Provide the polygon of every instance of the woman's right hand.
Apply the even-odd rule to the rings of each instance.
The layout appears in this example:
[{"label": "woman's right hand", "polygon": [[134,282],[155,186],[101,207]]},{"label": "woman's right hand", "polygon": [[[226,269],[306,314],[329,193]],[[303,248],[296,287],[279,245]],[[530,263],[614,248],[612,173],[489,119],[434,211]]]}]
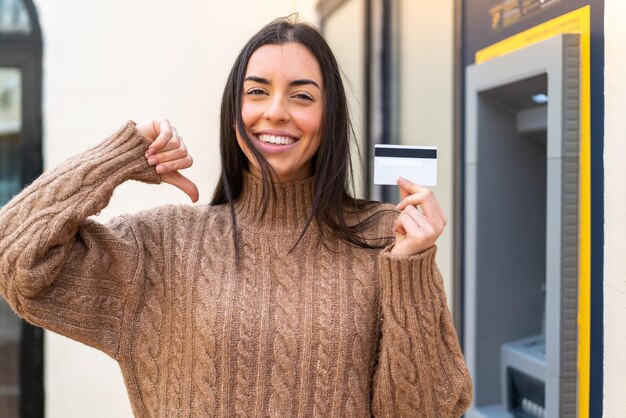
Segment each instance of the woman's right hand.
[{"label": "woman's right hand", "polygon": [[187,194],[195,204],[199,198],[199,194],[196,184],[178,172],[180,170],[188,168],[193,164],[193,160],[175,127],[171,126],[168,120],[162,119],[160,120],[153,120],[137,125],[136,128],[146,141],[149,146],[146,156],[149,164],[156,167],[156,171],[161,175],[161,180],[178,188]]}]

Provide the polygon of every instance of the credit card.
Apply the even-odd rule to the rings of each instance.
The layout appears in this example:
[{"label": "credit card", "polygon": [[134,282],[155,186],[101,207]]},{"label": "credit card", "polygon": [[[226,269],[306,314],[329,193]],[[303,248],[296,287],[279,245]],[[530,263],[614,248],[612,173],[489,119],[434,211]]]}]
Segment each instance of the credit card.
[{"label": "credit card", "polygon": [[436,186],[437,180],[437,147],[431,146],[419,146],[387,145],[375,144],[374,161],[374,183],[380,185],[396,185],[398,177],[404,177],[419,185],[426,186]]}]

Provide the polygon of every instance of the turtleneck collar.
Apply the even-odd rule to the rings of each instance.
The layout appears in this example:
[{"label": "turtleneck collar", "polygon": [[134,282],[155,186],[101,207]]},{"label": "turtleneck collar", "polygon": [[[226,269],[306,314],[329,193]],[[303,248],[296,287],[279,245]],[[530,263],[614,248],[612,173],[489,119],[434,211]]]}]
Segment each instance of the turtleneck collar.
[{"label": "turtleneck collar", "polygon": [[273,183],[273,193],[270,193],[268,204],[263,215],[263,180],[254,176],[248,172],[244,172],[244,176],[242,192],[235,202],[238,223],[242,228],[282,232],[290,231],[301,232],[311,212],[314,192],[314,178],[310,177],[303,180],[297,180],[284,183]]}]

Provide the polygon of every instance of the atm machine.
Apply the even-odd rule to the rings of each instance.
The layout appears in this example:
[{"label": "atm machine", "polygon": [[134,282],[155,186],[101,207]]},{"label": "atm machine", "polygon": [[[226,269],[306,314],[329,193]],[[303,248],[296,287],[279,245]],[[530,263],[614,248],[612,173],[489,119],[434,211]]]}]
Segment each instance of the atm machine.
[{"label": "atm machine", "polygon": [[580,35],[563,34],[480,64],[471,65],[466,70],[464,230],[464,351],[475,388],[474,401],[466,416],[471,418],[520,417],[577,417],[579,193],[580,96]]}]

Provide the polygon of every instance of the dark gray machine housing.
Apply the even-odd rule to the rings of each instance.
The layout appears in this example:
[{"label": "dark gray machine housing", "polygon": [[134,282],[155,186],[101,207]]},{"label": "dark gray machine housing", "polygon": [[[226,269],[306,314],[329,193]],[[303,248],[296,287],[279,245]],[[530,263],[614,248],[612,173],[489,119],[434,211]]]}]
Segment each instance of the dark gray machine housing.
[{"label": "dark gray machine housing", "polygon": [[[483,63],[468,66],[466,72],[464,240],[464,350],[475,389],[474,403],[468,411],[466,417],[575,417],[577,413],[578,296],[580,96],[580,35],[563,34]],[[549,100],[544,104],[534,103],[532,96],[545,93]],[[528,341],[544,349],[527,351],[523,344]]]}]

